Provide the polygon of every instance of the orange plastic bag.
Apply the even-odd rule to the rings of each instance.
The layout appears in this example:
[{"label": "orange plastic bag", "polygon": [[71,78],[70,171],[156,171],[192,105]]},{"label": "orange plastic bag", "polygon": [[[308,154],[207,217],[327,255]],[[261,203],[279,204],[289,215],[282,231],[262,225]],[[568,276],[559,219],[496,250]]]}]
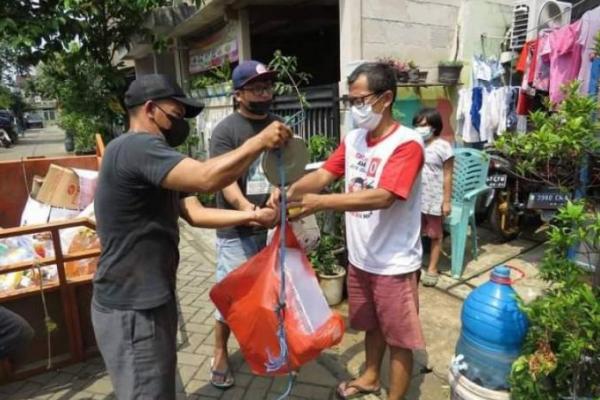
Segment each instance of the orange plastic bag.
[{"label": "orange plastic bag", "polygon": [[280,343],[278,335],[278,317],[276,313],[280,289],[279,245],[280,229],[275,232],[272,242],[255,256],[231,273],[211,290],[210,297],[227,322],[238,341],[245,359],[254,374],[263,375],[280,375],[297,369],[302,365],[316,358],[322,350],[333,346],[341,341],[344,330],[344,322],[340,315],[331,311],[319,287],[315,274],[288,224],[286,231],[286,307],[284,313],[284,325],[286,334],[289,365],[285,364],[273,371],[273,361],[281,355]]}]

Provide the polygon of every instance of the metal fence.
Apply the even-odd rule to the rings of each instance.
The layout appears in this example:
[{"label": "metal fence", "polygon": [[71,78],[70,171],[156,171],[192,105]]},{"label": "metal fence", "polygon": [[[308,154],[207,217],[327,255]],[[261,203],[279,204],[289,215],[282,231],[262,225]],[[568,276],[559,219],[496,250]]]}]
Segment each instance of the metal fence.
[{"label": "metal fence", "polygon": [[[323,85],[304,88],[301,90],[310,106],[306,109],[306,117],[302,123],[294,128],[295,133],[307,141],[311,136],[318,135],[323,135],[339,141],[340,137],[340,121],[339,98],[338,84]],[[296,95],[290,95],[288,96],[278,96],[273,100],[272,112],[283,118],[291,116],[295,114],[300,110],[300,105]]]}]

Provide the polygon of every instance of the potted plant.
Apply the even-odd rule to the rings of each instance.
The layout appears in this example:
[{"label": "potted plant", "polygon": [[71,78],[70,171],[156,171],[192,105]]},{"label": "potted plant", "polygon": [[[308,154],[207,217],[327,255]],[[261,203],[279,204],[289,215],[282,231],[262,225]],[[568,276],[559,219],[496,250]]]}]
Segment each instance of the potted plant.
[{"label": "potted plant", "polygon": [[210,94],[208,92],[208,87],[214,84],[216,81],[212,74],[203,74],[195,77],[192,81],[192,85],[193,95],[200,97],[205,97]]},{"label": "potted plant", "polygon": [[316,249],[310,252],[308,257],[316,272],[319,279],[319,283],[323,293],[329,305],[338,305],[343,299],[343,295],[346,272],[345,268],[339,265],[337,255],[340,251],[340,247],[342,243],[341,239],[333,235],[323,234]]},{"label": "potted plant", "polygon": [[451,61],[443,61],[438,64],[438,81],[441,83],[453,85],[458,83],[463,66],[463,61],[453,60]]},{"label": "potted plant", "polygon": [[408,81],[412,83],[416,83],[419,82],[420,78],[419,69],[417,65],[412,60],[408,62]]},{"label": "potted plant", "polygon": [[393,67],[395,71],[396,75],[396,81],[399,83],[405,83],[409,81],[409,66],[405,63],[390,57],[385,57],[387,58],[382,58],[376,59],[380,62],[385,63]]},{"label": "potted plant", "polygon": [[222,95],[220,96],[229,95],[232,91],[233,86],[232,81],[232,72],[231,65],[228,59],[225,59],[223,63],[219,66],[215,67],[211,72],[216,84],[215,95]]}]

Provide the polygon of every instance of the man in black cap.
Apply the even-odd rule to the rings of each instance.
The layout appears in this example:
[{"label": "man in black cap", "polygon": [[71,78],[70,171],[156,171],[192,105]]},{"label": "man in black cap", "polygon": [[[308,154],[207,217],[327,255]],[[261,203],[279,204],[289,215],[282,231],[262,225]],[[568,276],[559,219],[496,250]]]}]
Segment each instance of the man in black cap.
[{"label": "man in black cap", "polygon": [[112,141],[107,147],[102,161],[95,201],[98,234],[102,245],[102,251],[94,281],[94,292],[92,304],[92,320],[99,349],[104,359],[118,399],[175,399],[177,309],[175,302],[176,269],[179,261],[178,244],[179,240],[178,221],[180,215],[194,226],[217,227],[252,223],[269,225],[276,214],[270,209],[249,211],[213,210],[207,212],[195,197],[185,197],[184,193],[216,191],[234,182],[264,150],[279,146],[291,136],[290,130],[279,122],[267,125],[256,136],[234,151],[203,162],[188,158],[173,149],[184,141],[190,130],[185,118],[193,118],[203,109],[202,104],[186,97],[181,88],[164,75],[143,75],[131,84],[125,96],[130,125],[129,132]]},{"label": "man in black cap", "polygon": [[[273,82],[277,73],[268,70],[264,64],[254,60],[242,61],[234,70],[232,76],[238,109],[222,121],[215,127],[211,136],[210,155],[214,157],[242,147],[252,140],[265,128],[279,119],[269,112],[273,96]],[[229,273],[261,250],[266,245],[266,229],[262,227],[243,225],[217,230],[217,258],[216,277],[219,282]],[[259,209],[264,206],[269,197],[271,188],[262,170],[261,161],[259,158],[234,182],[217,194],[217,208],[246,211]],[[215,311],[216,324],[215,331],[214,357],[211,363],[210,381],[213,386],[224,389],[232,386],[234,382],[228,363],[227,341],[230,335],[229,328],[219,312]]]}]

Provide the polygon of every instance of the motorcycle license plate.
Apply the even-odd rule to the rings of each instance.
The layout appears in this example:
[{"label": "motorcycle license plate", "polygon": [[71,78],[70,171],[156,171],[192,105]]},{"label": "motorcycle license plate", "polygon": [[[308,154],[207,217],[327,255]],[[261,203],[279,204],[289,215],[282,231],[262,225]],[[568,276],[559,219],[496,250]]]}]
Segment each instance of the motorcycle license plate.
[{"label": "motorcycle license plate", "polygon": [[527,205],[527,209],[544,209],[548,210],[557,209],[566,204],[570,197],[566,194],[557,192],[545,191],[547,192],[533,192],[529,194]]},{"label": "motorcycle license plate", "polygon": [[493,189],[503,189],[506,187],[507,181],[507,175],[505,174],[494,174],[489,176],[488,175],[486,182],[488,187],[492,188]]}]

